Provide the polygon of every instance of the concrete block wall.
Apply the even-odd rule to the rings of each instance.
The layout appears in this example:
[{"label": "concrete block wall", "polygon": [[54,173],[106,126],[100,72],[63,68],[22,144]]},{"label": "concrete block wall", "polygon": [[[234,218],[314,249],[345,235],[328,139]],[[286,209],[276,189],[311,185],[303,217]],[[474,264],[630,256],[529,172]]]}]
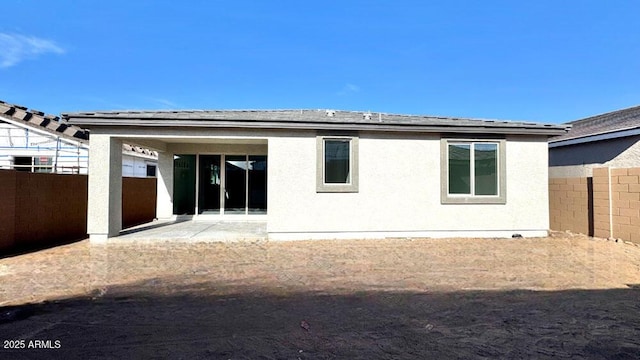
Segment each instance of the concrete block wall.
[{"label": "concrete block wall", "polygon": [[[604,238],[617,238],[636,243],[640,243],[640,168],[604,168],[593,168],[593,178],[557,178],[549,179],[550,203],[550,222],[552,230],[568,230]],[[583,208],[583,195],[586,191],[587,202]],[[591,206],[589,199],[591,195]]]},{"label": "concrete block wall", "polygon": [[550,224],[551,229],[566,230],[576,233],[589,234],[588,194],[588,189],[587,178],[556,178],[549,180]]},{"label": "concrete block wall", "polygon": [[611,237],[611,223],[610,215],[611,201],[609,185],[609,168],[595,168],[593,171],[593,185],[594,191],[593,195],[594,207],[594,237],[607,238]]},{"label": "concrete block wall", "polygon": [[611,210],[612,229],[613,237],[620,238],[640,243],[640,185],[639,181],[640,175],[640,168],[629,168],[627,169],[611,169],[610,176],[612,205]]}]

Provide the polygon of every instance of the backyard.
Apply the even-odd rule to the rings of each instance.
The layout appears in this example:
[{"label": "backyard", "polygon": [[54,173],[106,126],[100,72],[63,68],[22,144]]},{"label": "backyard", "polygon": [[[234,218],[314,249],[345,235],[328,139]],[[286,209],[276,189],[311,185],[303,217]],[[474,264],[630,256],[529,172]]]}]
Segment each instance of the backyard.
[{"label": "backyard", "polygon": [[560,232],[547,238],[515,239],[428,239],[342,240],[279,242],[258,241],[238,242],[118,242],[105,245],[90,245],[87,240],[38,252],[0,259],[0,358],[139,358],[302,359],[335,358],[373,359],[378,358],[636,358],[640,349],[640,247]]}]

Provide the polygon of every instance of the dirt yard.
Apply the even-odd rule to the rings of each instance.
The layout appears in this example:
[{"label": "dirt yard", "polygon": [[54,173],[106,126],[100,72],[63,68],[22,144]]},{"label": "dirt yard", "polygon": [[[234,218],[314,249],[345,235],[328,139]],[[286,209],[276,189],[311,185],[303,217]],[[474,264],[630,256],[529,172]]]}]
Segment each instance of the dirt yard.
[{"label": "dirt yard", "polygon": [[640,355],[640,248],[632,245],[558,233],[552,237],[532,239],[456,239],[325,241],[301,242],[115,244],[92,246],[86,241],[24,255],[0,259],[0,358],[24,359],[41,358],[332,359],[520,358],[555,358],[632,359]]}]

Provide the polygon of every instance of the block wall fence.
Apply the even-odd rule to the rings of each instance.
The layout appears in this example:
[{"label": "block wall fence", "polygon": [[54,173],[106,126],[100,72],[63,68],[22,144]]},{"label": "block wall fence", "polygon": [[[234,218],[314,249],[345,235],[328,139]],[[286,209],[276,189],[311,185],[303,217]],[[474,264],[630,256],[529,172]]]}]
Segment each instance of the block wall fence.
[{"label": "block wall fence", "polygon": [[549,178],[550,224],[552,230],[576,232],[602,238],[613,238],[640,243],[640,168],[603,168],[593,168],[593,176],[586,178]]},{"label": "block wall fence", "polygon": [[[87,222],[87,176],[24,172],[12,170],[0,170],[0,255],[20,251],[54,246],[86,238]],[[124,177],[123,182],[123,226],[128,227],[151,221],[155,218],[156,198],[156,178],[132,178]]]}]

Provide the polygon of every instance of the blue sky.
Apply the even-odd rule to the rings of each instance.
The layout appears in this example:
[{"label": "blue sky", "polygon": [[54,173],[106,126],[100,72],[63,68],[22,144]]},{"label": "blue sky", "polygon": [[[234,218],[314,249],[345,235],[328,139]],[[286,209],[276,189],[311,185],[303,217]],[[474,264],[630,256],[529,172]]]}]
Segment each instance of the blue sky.
[{"label": "blue sky", "polygon": [[3,19],[0,23],[0,99],[53,114],[75,111],[138,109],[331,109],[554,122],[563,122],[640,104],[640,2],[632,0],[442,1],[332,1],[262,0],[208,1],[142,0],[78,1],[3,0]]}]

